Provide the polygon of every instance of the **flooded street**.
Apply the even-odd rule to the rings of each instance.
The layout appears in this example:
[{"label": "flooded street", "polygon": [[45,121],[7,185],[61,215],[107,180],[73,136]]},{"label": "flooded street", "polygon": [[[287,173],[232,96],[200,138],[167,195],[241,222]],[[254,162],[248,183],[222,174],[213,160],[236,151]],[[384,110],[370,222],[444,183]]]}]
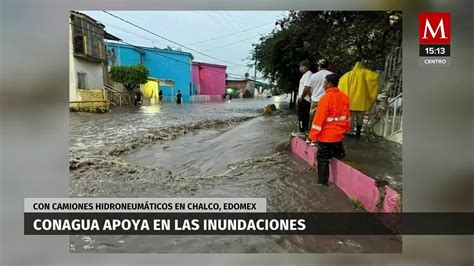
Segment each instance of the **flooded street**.
[{"label": "flooded street", "polygon": [[[71,143],[70,158],[71,180],[70,193],[72,197],[253,197],[267,198],[267,212],[353,212],[354,207],[345,194],[335,186],[321,187],[316,185],[316,172],[289,151],[289,134],[297,128],[296,115],[286,110],[287,104],[275,96],[272,100],[185,104],[180,106],[166,104],[161,107],[146,107],[139,111],[131,109],[113,109],[111,113],[101,115],[71,114]],[[355,252],[401,252],[401,242],[392,236],[133,236],[78,236],[71,236],[70,252],[155,253],[209,253],[213,252],[222,253]],[[261,109],[268,103],[275,103],[281,110],[269,116],[261,116]]]},{"label": "flooded street", "polygon": [[277,115],[271,118],[265,117],[258,117],[237,126],[232,126],[210,130],[193,131],[174,141],[146,146],[133,152],[124,157],[125,160],[137,165],[157,167],[158,168],[166,168],[178,175],[215,175],[220,173],[225,170],[227,166],[249,158],[274,154],[277,151],[282,151],[289,138],[289,133],[295,126],[294,120],[290,119],[287,115]]},{"label": "flooded street", "polygon": [[87,113],[70,113],[70,157],[81,157],[95,155],[109,155],[122,152],[131,146],[136,145],[140,142],[144,142],[158,135],[164,139],[170,139],[190,129],[202,129],[208,127],[215,127],[216,123],[232,121],[236,122],[255,117],[261,113],[261,108],[269,101],[251,101],[242,100],[238,101],[213,103],[188,104],[178,105],[167,102],[161,106],[145,106],[138,110],[133,107],[120,107],[114,108],[108,113],[99,115]]}]

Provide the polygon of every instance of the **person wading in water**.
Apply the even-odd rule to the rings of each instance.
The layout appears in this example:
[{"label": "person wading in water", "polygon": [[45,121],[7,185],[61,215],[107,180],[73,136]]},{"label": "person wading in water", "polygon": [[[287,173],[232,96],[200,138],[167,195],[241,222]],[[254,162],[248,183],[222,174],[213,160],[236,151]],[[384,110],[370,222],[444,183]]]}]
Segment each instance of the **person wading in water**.
[{"label": "person wading in water", "polygon": [[317,143],[318,180],[318,184],[324,185],[328,186],[329,174],[329,160],[333,157],[341,160],[345,155],[345,151],[343,145],[344,134],[350,130],[350,122],[349,97],[338,88],[339,78],[338,74],[331,74],[326,76],[324,83],[325,92],[319,101],[309,134],[307,142]]},{"label": "person wading in water", "polygon": [[176,96],[176,102],[177,104],[181,104],[182,102],[182,95],[179,89]]}]

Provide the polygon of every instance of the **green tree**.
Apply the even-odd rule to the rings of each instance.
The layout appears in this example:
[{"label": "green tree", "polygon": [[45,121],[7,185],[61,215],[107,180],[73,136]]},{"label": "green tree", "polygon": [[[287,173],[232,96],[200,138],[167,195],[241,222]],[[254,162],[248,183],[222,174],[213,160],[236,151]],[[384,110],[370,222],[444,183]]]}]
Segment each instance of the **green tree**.
[{"label": "green tree", "polygon": [[146,83],[149,72],[145,66],[141,65],[134,65],[132,66],[112,66],[110,72],[110,78],[115,82],[122,84],[128,91],[132,91],[135,87]]},{"label": "green tree", "polygon": [[333,69],[344,73],[348,71],[360,60],[364,61],[369,68],[376,70],[383,70],[386,56],[390,53],[393,48],[401,45],[402,33],[402,19],[401,12],[392,11],[291,11],[287,17],[276,22],[277,28],[269,35],[261,37],[259,43],[255,44],[252,59],[256,61],[257,68],[265,77],[276,81],[278,88],[284,92],[296,91],[301,75],[298,71],[298,63],[308,58],[314,67],[319,59],[327,59]]}]

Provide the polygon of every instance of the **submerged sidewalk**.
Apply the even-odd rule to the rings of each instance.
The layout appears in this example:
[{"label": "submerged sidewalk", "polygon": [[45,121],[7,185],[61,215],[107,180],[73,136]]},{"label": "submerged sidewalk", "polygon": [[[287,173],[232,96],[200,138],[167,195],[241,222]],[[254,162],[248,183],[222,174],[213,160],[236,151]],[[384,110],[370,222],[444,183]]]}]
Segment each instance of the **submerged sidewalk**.
[{"label": "submerged sidewalk", "polygon": [[[402,204],[400,192],[395,190],[384,177],[378,176],[370,176],[366,173],[360,171],[360,162],[364,162],[366,168],[373,172],[382,173],[382,169],[392,169],[392,174],[396,168],[390,168],[390,160],[377,157],[372,151],[381,151],[381,149],[371,148],[364,153],[364,149],[361,149],[361,143],[356,143],[357,148],[355,153],[353,148],[345,151],[350,154],[349,159],[354,157],[356,162],[352,161],[352,165],[346,161],[342,161],[335,158],[331,159],[329,175],[329,180],[340,189],[353,201],[361,204],[364,209],[369,212],[397,212],[401,211]],[[312,167],[317,166],[317,150],[316,146],[311,145],[303,139],[299,137],[293,137],[291,140],[291,151]],[[363,159],[369,156],[366,154],[371,154],[371,160]],[[369,167],[373,164],[377,164],[381,167]],[[357,157],[357,153],[362,154]],[[400,188],[401,183],[398,183]]]},{"label": "submerged sidewalk", "polygon": [[394,142],[382,139],[375,141],[368,141],[363,135],[359,140],[349,137],[344,138],[344,143],[346,150],[346,156],[342,161],[371,177],[378,180],[385,180],[388,182],[388,186],[401,193],[402,189],[402,145]]}]

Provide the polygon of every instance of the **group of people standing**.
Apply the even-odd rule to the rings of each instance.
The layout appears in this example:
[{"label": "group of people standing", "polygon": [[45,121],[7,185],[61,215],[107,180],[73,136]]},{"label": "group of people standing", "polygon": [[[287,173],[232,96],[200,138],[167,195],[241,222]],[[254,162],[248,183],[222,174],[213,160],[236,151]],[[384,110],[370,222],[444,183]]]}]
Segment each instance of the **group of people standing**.
[{"label": "group of people standing", "polygon": [[[137,107],[141,107],[143,98],[143,94],[139,87],[137,86],[134,90],[134,105]],[[182,95],[179,89],[177,92],[176,98],[176,102],[177,104],[181,104],[182,102]],[[163,100],[163,91],[161,90],[159,90],[159,102],[161,103]]]},{"label": "group of people standing", "polygon": [[307,60],[300,63],[300,71],[303,75],[300,79],[297,102],[300,137],[305,137],[307,142],[318,147],[317,159],[318,163],[318,184],[328,185],[329,173],[329,160],[334,157],[341,160],[345,155],[345,150],[343,144],[344,134],[360,138],[365,113],[372,107],[377,97],[379,86],[379,79],[378,74],[365,68],[362,62],[358,62],[351,71],[346,73],[342,77],[328,70],[329,62],[321,59],[318,63],[318,70],[315,74],[310,71],[310,64]]}]

